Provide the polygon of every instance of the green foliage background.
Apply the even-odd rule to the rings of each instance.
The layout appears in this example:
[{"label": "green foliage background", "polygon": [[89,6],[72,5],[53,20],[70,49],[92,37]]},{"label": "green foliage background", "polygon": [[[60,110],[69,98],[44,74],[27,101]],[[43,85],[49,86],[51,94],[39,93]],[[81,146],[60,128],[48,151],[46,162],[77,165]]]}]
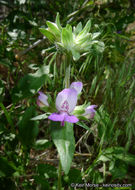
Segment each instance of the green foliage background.
[{"label": "green foliage background", "polygon": [[[63,89],[63,67],[61,63],[64,60],[60,53],[56,55],[56,50],[48,40],[44,39],[35,48],[25,51],[35,42],[43,37],[39,30],[40,26],[46,26],[47,19],[54,22],[57,12],[59,12],[62,26],[68,23],[75,27],[81,20],[83,27],[90,18],[92,22],[91,32],[101,31],[100,39],[105,43],[105,50],[103,54],[97,54],[93,47],[91,54],[86,57],[82,57],[78,62],[74,62],[71,71],[71,81],[79,80],[84,83],[83,93],[80,98],[79,104],[86,101],[98,105],[97,112],[93,121],[83,123],[81,122],[74,126],[74,131],[76,147],[75,153],[71,169],[67,175],[62,174],[62,189],[73,189],[70,183],[111,184],[133,184],[126,189],[133,189],[135,178],[135,109],[135,100],[134,96],[135,92],[135,82],[134,78],[135,64],[135,7],[133,1],[123,0],[99,0],[95,1],[91,0],[60,1],[38,0],[20,0],[8,1],[4,0],[0,2],[1,21],[0,28],[0,108],[0,189],[57,189],[57,164],[58,160],[56,151],[51,139],[48,120],[46,114],[34,120],[30,119],[42,113],[36,105],[37,93],[40,88],[49,95],[55,98],[57,93]],[[108,189],[116,189],[109,186]]]}]

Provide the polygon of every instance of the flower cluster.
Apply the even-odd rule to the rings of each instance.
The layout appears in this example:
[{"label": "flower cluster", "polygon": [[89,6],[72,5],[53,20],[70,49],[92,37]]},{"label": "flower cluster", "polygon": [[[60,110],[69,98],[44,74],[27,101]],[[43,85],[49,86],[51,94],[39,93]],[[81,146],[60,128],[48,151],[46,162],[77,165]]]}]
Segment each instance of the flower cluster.
[{"label": "flower cluster", "polygon": [[81,54],[86,54],[90,52],[93,48],[98,52],[102,53],[104,50],[104,43],[95,39],[100,35],[100,32],[91,33],[89,32],[91,27],[91,21],[89,20],[86,24],[84,28],[82,28],[82,23],[80,22],[77,26],[72,28],[72,26],[68,24],[67,23],[66,27],[63,27],[60,25],[59,14],[57,14],[55,23],[48,21],[46,23],[48,27],[47,29],[43,28],[40,28],[41,33],[47,37],[52,43],[55,43],[56,47],[57,47],[68,53],[72,54],[72,56],[75,61],[79,59]]},{"label": "flower cluster", "polygon": [[[58,93],[57,97],[56,98],[56,106],[57,112],[55,113],[53,113],[47,118],[53,121],[60,121],[62,126],[64,126],[64,122],[76,123],[80,120],[75,116],[75,113],[73,116],[73,110],[74,112],[77,103],[77,99],[78,95],[82,90],[83,85],[82,82],[73,82],[70,86],[70,87],[65,89]],[[86,107],[83,111],[82,117],[83,116],[87,118],[93,118],[95,114],[95,112],[94,108],[98,107],[96,105],[93,105]],[[38,95],[37,103],[40,107],[49,106],[48,99],[48,98],[45,94],[40,91],[39,92],[39,97]]]}]

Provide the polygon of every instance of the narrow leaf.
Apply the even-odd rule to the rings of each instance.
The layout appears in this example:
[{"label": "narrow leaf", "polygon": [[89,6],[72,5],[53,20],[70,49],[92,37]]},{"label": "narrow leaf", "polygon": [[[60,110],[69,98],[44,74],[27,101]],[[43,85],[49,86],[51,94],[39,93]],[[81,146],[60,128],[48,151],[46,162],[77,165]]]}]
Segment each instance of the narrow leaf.
[{"label": "narrow leaf", "polygon": [[54,37],[58,37],[59,39],[60,35],[60,32],[56,24],[49,21],[46,22],[46,23],[48,26],[48,30],[56,36]]},{"label": "narrow leaf", "polygon": [[67,50],[70,50],[72,48],[73,44],[73,36],[72,31],[65,28],[63,28],[62,31],[62,42],[64,46]]},{"label": "narrow leaf", "polygon": [[43,114],[42,114],[32,118],[30,119],[34,121],[35,120],[42,120],[47,118],[49,117],[45,114],[47,113]]},{"label": "narrow leaf", "polygon": [[89,19],[85,26],[83,30],[78,34],[79,36],[87,34],[90,30],[91,26],[91,21]]},{"label": "narrow leaf", "polygon": [[52,33],[46,29],[42,28],[39,28],[40,32],[45,36],[53,43],[55,41],[55,37],[53,33]]},{"label": "narrow leaf", "polygon": [[59,30],[62,30],[61,23],[60,25],[59,13],[57,13],[56,20],[57,28],[58,26]]}]

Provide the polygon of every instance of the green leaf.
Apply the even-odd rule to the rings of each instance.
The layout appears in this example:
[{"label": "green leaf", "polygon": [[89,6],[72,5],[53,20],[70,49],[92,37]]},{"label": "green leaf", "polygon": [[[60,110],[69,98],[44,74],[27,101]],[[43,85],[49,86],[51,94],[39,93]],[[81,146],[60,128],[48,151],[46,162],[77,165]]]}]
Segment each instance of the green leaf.
[{"label": "green leaf", "polygon": [[68,28],[63,28],[62,31],[62,42],[66,50],[67,49],[69,52],[69,49],[70,51],[73,46],[73,36],[72,31],[67,29]]},{"label": "green leaf", "polygon": [[89,131],[91,131],[91,129],[83,122],[77,122],[76,124],[81,127]]},{"label": "green leaf", "polygon": [[79,60],[80,56],[80,53],[76,51],[73,49],[71,49],[74,61],[75,61]]},{"label": "green leaf", "polygon": [[102,155],[98,158],[97,162],[98,161],[102,161],[103,162],[110,161],[112,159],[112,155],[107,156],[109,155],[106,156]]},{"label": "green leaf", "polygon": [[113,158],[118,159],[126,163],[127,164],[134,166],[135,166],[135,155],[132,154],[125,151],[126,150],[122,147],[110,147],[112,148],[108,148],[104,151],[103,155],[104,155],[110,158],[110,156],[112,157],[113,155]]},{"label": "green leaf", "polygon": [[80,33],[82,29],[82,24],[83,23],[79,22],[74,31],[75,36],[76,35]]},{"label": "green leaf", "polygon": [[13,163],[8,161],[6,158],[2,157],[0,159],[0,177],[2,177],[6,176],[11,177],[12,174],[16,171],[15,168],[15,167]]},{"label": "green leaf", "polygon": [[70,31],[72,34],[72,26],[69,24],[67,24],[66,27],[66,29]]},{"label": "green leaf", "polygon": [[33,20],[28,20],[29,23],[33,26],[38,26],[38,24]]},{"label": "green leaf", "polygon": [[54,143],[56,147],[59,154],[62,167],[66,175],[69,171],[72,161],[75,149],[75,142],[73,130],[73,124],[65,122],[65,126],[60,126],[60,123],[56,122],[51,122],[51,135]]},{"label": "green leaf", "polygon": [[32,118],[30,119],[34,121],[38,120],[42,120],[48,118],[48,116],[45,112],[45,114],[42,114]]},{"label": "green leaf", "polygon": [[38,164],[37,168],[38,176],[35,176],[35,182],[40,185],[41,185],[41,190],[50,190],[50,186],[48,182],[49,182],[53,181],[57,179],[57,170],[54,166],[47,164]]},{"label": "green leaf", "polygon": [[83,181],[82,182],[81,171],[80,170],[73,168],[75,169],[72,169],[70,170],[68,175],[69,177],[69,184],[74,183],[82,183]]},{"label": "green leaf", "polygon": [[37,169],[39,174],[45,176],[47,178],[57,178],[57,170],[54,166],[47,164],[38,164],[38,165]]},{"label": "green leaf", "polygon": [[91,21],[89,19],[85,26],[83,30],[77,35],[79,36],[84,35],[85,37],[85,33],[86,34],[90,31],[91,25]]},{"label": "green leaf", "polygon": [[53,144],[46,139],[40,139],[36,141],[34,145],[34,148],[38,150],[43,150],[51,146]]},{"label": "green leaf", "polygon": [[27,108],[23,115],[23,116],[18,125],[19,125],[19,136],[21,141],[23,145],[30,146],[31,146],[32,143],[33,145],[34,140],[36,137],[38,133],[38,128],[37,123],[36,121],[32,121],[31,119],[36,113],[35,107],[31,106],[32,107]]},{"label": "green leaf", "polygon": [[50,75],[49,74],[49,66],[43,65],[43,66],[39,68],[36,72],[32,74],[28,74],[24,76],[24,77],[20,79],[17,85],[18,86],[14,88],[12,92],[12,98],[14,102],[16,102],[27,97],[29,97],[37,93],[42,86],[48,81]]},{"label": "green leaf", "polygon": [[34,179],[35,183],[40,185],[40,189],[43,190],[49,190],[50,188],[47,178],[46,180],[45,177],[42,175],[38,175],[40,176],[35,176]]},{"label": "green leaf", "polygon": [[125,153],[124,155],[124,152],[120,154],[115,154],[115,157],[121,160],[130,165],[135,166],[135,155],[129,153]]},{"label": "green leaf", "polygon": [[39,28],[40,32],[45,36],[53,43],[54,43],[55,39],[55,37],[53,33],[44,28]]},{"label": "green leaf", "polygon": [[92,44],[93,42],[93,47],[96,51],[98,53],[102,53],[104,51],[105,47],[104,43],[100,41],[93,41]]},{"label": "green leaf", "polygon": [[94,91],[96,86],[97,80],[97,74],[92,81],[90,91],[89,91],[91,95]]},{"label": "green leaf", "polygon": [[60,31],[62,30],[61,23],[60,25],[59,13],[57,13],[56,20],[57,27],[58,27]]},{"label": "green leaf", "polygon": [[99,32],[95,32],[97,33],[93,33],[92,36],[92,40],[98,37],[101,33]]},{"label": "green leaf", "polygon": [[53,33],[55,37],[59,39],[60,37],[60,32],[56,24],[49,21],[46,22],[46,23],[48,26],[48,30],[52,33]]},{"label": "green leaf", "polygon": [[109,171],[111,172],[113,180],[114,179],[120,179],[124,178],[127,173],[128,168],[127,167],[127,166],[124,162],[120,160],[116,160],[114,166],[115,167],[112,167]]}]

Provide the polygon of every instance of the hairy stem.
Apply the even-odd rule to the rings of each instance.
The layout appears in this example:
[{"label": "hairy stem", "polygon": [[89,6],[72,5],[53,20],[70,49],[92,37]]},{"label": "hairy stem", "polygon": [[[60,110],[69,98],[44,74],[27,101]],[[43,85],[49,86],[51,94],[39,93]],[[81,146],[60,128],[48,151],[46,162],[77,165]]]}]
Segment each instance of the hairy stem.
[{"label": "hairy stem", "polygon": [[70,82],[70,75],[71,61],[71,57],[68,53],[65,57],[65,88],[69,88]]}]

